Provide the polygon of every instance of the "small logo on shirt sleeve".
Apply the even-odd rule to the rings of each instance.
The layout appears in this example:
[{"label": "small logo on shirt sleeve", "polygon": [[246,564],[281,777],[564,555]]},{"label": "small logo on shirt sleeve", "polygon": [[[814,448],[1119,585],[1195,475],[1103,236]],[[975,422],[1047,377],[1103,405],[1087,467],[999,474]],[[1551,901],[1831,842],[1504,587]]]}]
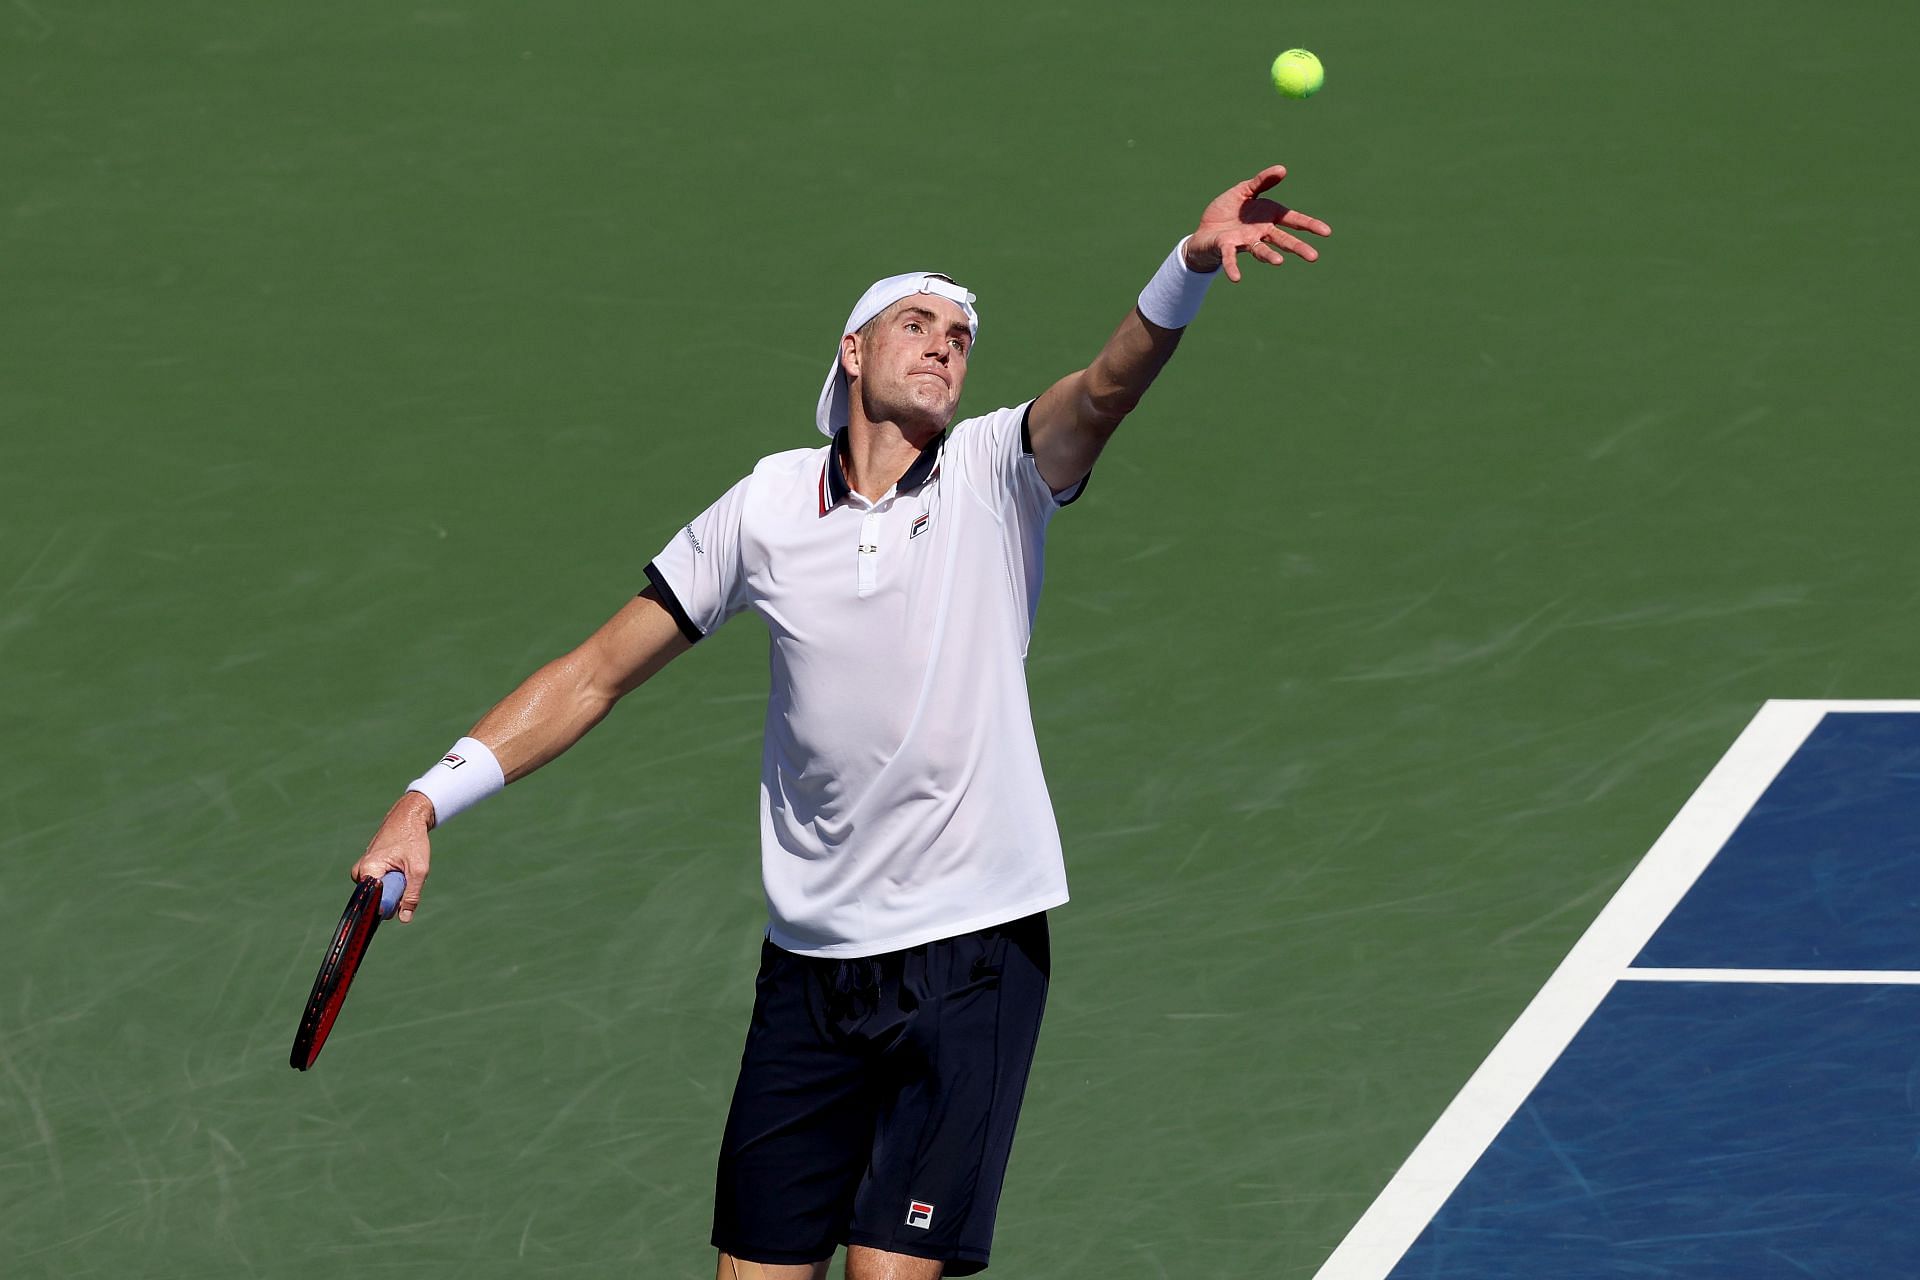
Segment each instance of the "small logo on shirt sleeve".
[{"label": "small logo on shirt sleeve", "polygon": [[909,536],[910,540],[919,536],[929,527],[930,515],[923,513],[912,523]]},{"label": "small logo on shirt sleeve", "polygon": [[915,1200],[910,1202],[905,1225],[918,1228],[929,1229],[934,1208],[932,1204]]},{"label": "small logo on shirt sleeve", "polygon": [[682,529],[686,538],[697,555],[704,555],[704,547],[690,523]]}]

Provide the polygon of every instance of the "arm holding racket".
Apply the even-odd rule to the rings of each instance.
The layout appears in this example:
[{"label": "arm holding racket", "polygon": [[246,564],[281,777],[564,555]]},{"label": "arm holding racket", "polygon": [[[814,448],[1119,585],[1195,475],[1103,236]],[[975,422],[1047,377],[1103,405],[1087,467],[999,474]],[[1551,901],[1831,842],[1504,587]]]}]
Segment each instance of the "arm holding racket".
[{"label": "arm holding racket", "polygon": [[[542,667],[484,716],[468,735],[488,746],[508,783],[518,780],[561,755],[605,717],[622,697],[634,690],[690,646],[651,586],[630,602],[576,649]],[[356,880],[397,871],[405,876],[405,889],[398,902],[398,919],[409,923],[428,875],[431,853],[429,833],[437,822],[432,801],[420,792],[408,791],[394,804],[350,874]]]}]

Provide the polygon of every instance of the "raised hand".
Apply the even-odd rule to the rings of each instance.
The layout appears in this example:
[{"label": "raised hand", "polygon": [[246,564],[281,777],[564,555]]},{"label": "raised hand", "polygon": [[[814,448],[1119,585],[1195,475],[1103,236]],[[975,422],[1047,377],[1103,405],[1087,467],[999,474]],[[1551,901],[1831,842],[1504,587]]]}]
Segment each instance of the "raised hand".
[{"label": "raised hand", "polygon": [[1226,191],[1209,203],[1202,215],[1199,226],[1188,240],[1185,257],[1188,268],[1205,273],[1223,267],[1228,280],[1237,282],[1242,278],[1236,257],[1243,251],[1275,266],[1283,264],[1288,253],[1310,262],[1318,258],[1317,248],[1289,232],[1301,231],[1324,237],[1332,234],[1328,224],[1261,195],[1286,177],[1285,166],[1275,165]]}]

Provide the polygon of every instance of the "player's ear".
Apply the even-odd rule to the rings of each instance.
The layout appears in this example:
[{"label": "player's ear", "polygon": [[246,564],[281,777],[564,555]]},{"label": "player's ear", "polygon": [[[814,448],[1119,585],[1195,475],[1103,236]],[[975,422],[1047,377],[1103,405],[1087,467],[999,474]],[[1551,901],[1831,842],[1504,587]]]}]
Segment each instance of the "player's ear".
[{"label": "player's ear", "polygon": [[843,335],[841,357],[842,368],[850,378],[860,375],[860,339],[858,333]]}]

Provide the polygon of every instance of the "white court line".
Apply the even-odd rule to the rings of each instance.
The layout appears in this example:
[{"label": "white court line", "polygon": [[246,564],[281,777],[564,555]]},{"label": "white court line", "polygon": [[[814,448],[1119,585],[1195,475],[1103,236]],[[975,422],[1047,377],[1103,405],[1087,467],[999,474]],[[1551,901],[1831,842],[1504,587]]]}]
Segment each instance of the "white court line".
[{"label": "white court line", "polygon": [[1384,1280],[1592,1013],[1685,894],[1772,781],[1827,712],[1920,712],[1920,701],[1857,702],[1777,700],[1767,702],[1683,808],[1317,1274],[1315,1280]]},{"label": "white court line", "polygon": [[1629,969],[1618,976],[1621,981],[1663,982],[1683,982],[1833,985],[1920,985],[1920,972],[1912,971],[1686,968],[1636,968]]}]

